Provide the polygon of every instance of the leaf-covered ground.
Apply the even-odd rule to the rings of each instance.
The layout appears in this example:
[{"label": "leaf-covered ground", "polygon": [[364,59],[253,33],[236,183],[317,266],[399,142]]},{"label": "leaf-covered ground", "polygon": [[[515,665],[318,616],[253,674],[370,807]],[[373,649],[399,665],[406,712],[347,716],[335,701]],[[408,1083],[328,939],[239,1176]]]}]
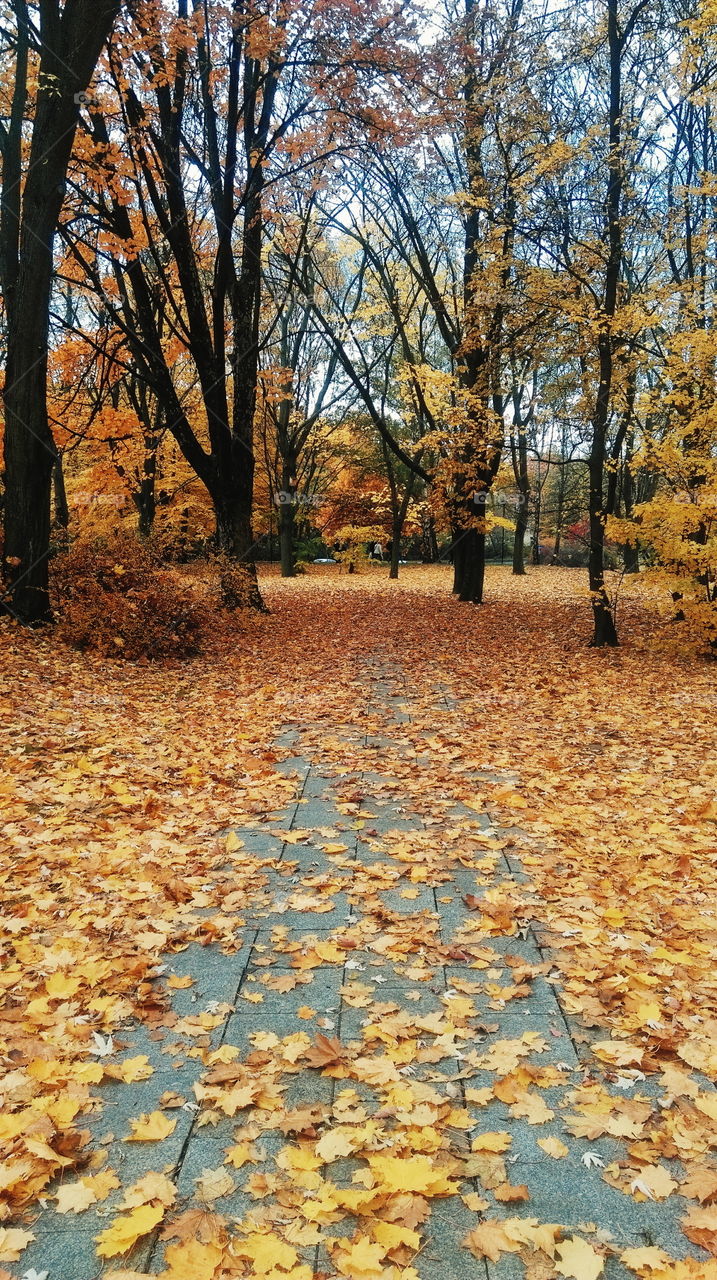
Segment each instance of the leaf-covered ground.
[{"label": "leaf-covered ground", "polygon": [[[330,1275],[389,1280],[434,1274],[431,1247],[447,1223],[460,1261],[448,1276],[632,1276],[663,1280],[717,1276],[717,995],[714,667],[654,646],[659,627],[639,596],[625,605],[619,651],[590,651],[582,575],[543,568],[522,581],[492,570],[488,604],[478,610],[452,601],[447,569],[414,569],[394,585],[378,573],[263,581],[272,613],[217,632],[211,655],[174,667],[133,666],[83,657],[2,624],[3,703],[2,1058],[0,1277],[42,1276],[43,1239],[93,1222],[94,1273],[121,1276],[159,1272],[169,1280]],[[577,1224],[534,1208],[572,1160],[583,1176],[646,1215],[643,1237],[627,1246],[599,1216]],[[182,1182],[187,1153],[205,1134],[220,1157]],[[681,1225],[668,1250],[653,1242],[649,1227],[660,1207]],[[541,1151],[521,1181],[521,1132],[530,1130]],[[102,1123],[108,1114],[126,1117],[117,1133]],[[141,1176],[129,1153],[142,1150]]]}]

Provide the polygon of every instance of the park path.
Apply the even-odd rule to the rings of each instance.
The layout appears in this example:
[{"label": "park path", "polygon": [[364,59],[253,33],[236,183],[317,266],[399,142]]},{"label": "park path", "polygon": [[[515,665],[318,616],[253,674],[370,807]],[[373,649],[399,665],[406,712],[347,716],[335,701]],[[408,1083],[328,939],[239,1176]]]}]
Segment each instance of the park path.
[{"label": "park path", "polygon": [[[290,726],[277,740],[287,755],[279,767],[297,782],[294,801],[235,833],[247,851],[266,860],[266,885],[246,913],[237,950],[225,955],[216,946],[192,946],[165,958],[173,1012],[154,1028],[133,1025],[122,1039],[122,1057],[146,1055],[154,1071],[146,1080],[96,1090],[104,1103],[86,1123],[123,1184],[105,1202],[76,1217],[57,1215],[49,1205],[32,1226],[37,1239],[22,1256],[21,1274],[47,1272],[48,1280],[87,1280],[119,1268],[155,1275],[165,1267],[167,1241],[150,1234],[125,1258],[98,1260],[93,1239],[115,1218],[126,1187],[150,1172],[169,1173],[179,1198],[167,1217],[201,1204],[232,1222],[269,1222],[280,1237],[282,1214],[246,1186],[252,1176],[274,1177],[289,1138],[273,1122],[253,1128],[255,1110],[223,1115],[202,1085],[207,1054],[224,1047],[224,1062],[239,1061],[290,1036],[323,1034],[370,1055],[401,1036],[396,1027],[422,1018],[427,1029],[420,1039],[406,1031],[405,1079],[428,1088],[471,1118],[451,1131],[457,1155],[467,1161],[460,1195],[431,1198],[431,1217],[419,1227],[423,1246],[412,1264],[422,1280],[439,1273],[443,1280],[513,1280],[526,1274],[520,1257],[474,1258],[461,1242],[483,1219],[519,1216],[562,1225],[607,1251],[604,1275],[610,1280],[633,1276],[617,1259],[622,1249],[655,1244],[680,1258],[690,1251],[676,1224],[683,1204],[639,1203],[603,1182],[602,1168],[625,1151],[615,1138],[575,1139],[563,1127],[572,1092],[589,1082],[589,1048],[584,1028],[573,1024],[561,1007],[560,986],[537,926],[516,929],[499,911],[488,935],[477,928],[481,915],[463,899],[486,894],[504,902],[521,893],[526,876],[488,814],[435,791],[431,741],[412,730],[412,699],[400,670],[378,657],[366,666],[366,713],[328,730],[326,724]],[[374,1117],[384,1105],[380,1086],[304,1066],[283,1077],[282,1115],[306,1112],[341,1123],[357,1105]],[[298,1248],[300,1259],[319,1275],[339,1274],[322,1241],[353,1234],[352,1218],[320,1228],[318,1241]],[[173,1132],[161,1142],[125,1144],[132,1119],[160,1108],[177,1121]],[[363,1161],[339,1156],[325,1165],[323,1177],[348,1187]],[[501,1158],[511,1187],[527,1186],[530,1200],[502,1203],[492,1195]],[[498,1081],[526,1067],[530,1088],[485,1100]],[[452,1006],[462,1008],[457,1039],[444,1055],[437,1046],[446,1039],[440,1021]],[[227,1162],[227,1150],[245,1139],[260,1158],[237,1169]],[[505,1153],[480,1152],[481,1133],[508,1135]],[[231,1176],[233,1188],[215,1197],[206,1172]],[[537,1143],[551,1137],[567,1144],[568,1154],[556,1160]],[[437,688],[436,713],[450,714],[451,707]],[[351,942],[337,961],[336,938]]]}]

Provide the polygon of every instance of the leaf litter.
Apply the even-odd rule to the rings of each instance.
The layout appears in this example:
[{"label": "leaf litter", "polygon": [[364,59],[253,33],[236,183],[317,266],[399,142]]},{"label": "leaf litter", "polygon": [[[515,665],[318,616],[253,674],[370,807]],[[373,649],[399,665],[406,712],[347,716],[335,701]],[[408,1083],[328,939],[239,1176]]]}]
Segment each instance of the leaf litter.
[{"label": "leaf litter", "polygon": [[[430,1236],[431,1210],[439,1200],[461,1196],[476,1220],[464,1247],[478,1259],[520,1255],[528,1275],[599,1277],[611,1255],[648,1280],[717,1276],[717,1128],[714,694],[706,668],[650,648],[650,615],[633,603],[629,643],[613,655],[584,650],[574,576],[533,575],[528,585],[494,573],[490,605],[467,615],[445,595],[445,573],[409,572],[399,590],[374,578],[266,582],[272,612],[191,665],[132,669],[54,648],[47,638],[0,630],[8,688],[3,804],[8,852],[2,864],[3,1044],[0,1262],[16,1264],[33,1238],[38,1208],[75,1219],[114,1196],[114,1211],[95,1243],[117,1279],[134,1245],[162,1231],[166,1280],[266,1275],[311,1280],[313,1247],[321,1243],[324,1275],[413,1280]],[[584,1168],[638,1203],[683,1197],[684,1257],[673,1258],[658,1247],[621,1249],[598,1224],[544,1223],[531,1215],[530,1183],[513,1183],[508,1165],[513,1134],[481,1119],[486,1106],[539,1131],[557,1115],[545,1089],[560,1089],[560,1133],[538,1140],[549,1162],[565,1159],[576,1142]],[[254,953],[258,989],[241,988],[261,1029],[261,990],[279,996],[307,988],[296,1031],[255,1030],[246,1049],[210,1040],[232,1009],[220,1003],[178,1017],[170,1000],[193,981],[171,973],[172,956],[197,944],[236,954],[256,913],[271,930],[269,947]],[[128,1033],[138,1022],[167,1049],[179,1044],[201,1069],[190,1104],[169,1089],[159,1110],[137,1110],[122,1138],[157,1145],[157,1169],[127,1188],[86,1125],[108,1088],[133,1088],[154,1073],[146,1055],[124,1056]],[[196,1124],[236,1126],[220,1167],[202,1170],[192,1204],[179,1196],[162,1145],[176,1127],[173,1110],[198,1107]],[[534,1028],[494,1038],[501,1013],[529,997],[536,981],[554,983],[581,1048],[581,1073],[551,1060],[549,1041]],[[339,821],[318,831],[296,822],[280,861],[281,815],[301,781],[276,765],[297,752],[332,780]],[[362,1012],[359,1034],[347,1039],[315,1021],[312,981],[340,965],[344,1007]],[[385,891],[413,904],[426,887],[466,908],[448,939],[432,910],[393,910]],[[298,1077],[333,1079],[333,1100],[292,1105],[285,1097]],[[540,965],[493,948],[491,939],[519,939],[532,925],[545,947]],[[318,914],[329,932],[303,934],[280,923],[285,911]],[[212,1207],[239,1187],[254,1205],[239,1217]],[[251,854],[245,846],[251,828],[277,840],[276,854]],[[331,862],[327,872],[293,859],[293,850],[313,848]],[[588,1146],[606,1136],[621,1142],[621,1156],[605,1161]],[[372,827],[379,806],[399,819],[393,832]],[[447,992],[433,981],[444,965],[461,972]],[[357,834],[374,861],[353,862],[349,843]],[[391,987],[392,979],[415,984],[409,1008]],[[519,858],[526,882],[505,875],[504,856]],[[347,893],[350,915],[336,919],[339,893]],[[275,745],[289,726],[298,736],[291,748]]]}]

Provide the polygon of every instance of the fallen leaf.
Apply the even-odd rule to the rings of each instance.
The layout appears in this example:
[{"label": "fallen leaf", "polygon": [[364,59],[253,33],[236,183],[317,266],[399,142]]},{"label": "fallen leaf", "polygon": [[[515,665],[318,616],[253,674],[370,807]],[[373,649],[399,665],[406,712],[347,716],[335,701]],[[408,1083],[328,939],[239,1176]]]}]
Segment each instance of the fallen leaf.
[{"label": "fallen leaf", "polygon": [[230,1194],[235,1190],[236,1184],[226,1168],[204,1169],[201,1174],[195,1181],[198,1196],[205,1201],[211,1201]]},{"label": "fallen leaf", "polygon": [[97,1252],[100,1257],[107,1258],[129,1251],[140,1238],[150,1233],[164,1217],[165,1206],[145,1204],[132,1210],[129,1214],[116,1217],[109,1226],[96,1237]]},{"label": "fallen leaf", "polygon": [[62,1214],[83,1212],[97,1202],[97,1196],[92,1189],[81,1182],[77,1182],[61,1186],[56,1193],[56,1212]]},{"label": "fallen leaf", "polygon": [[573,1236],[556,1246],[556,1255],[555,1268],[559,1275],[577,1280],[596,1280],[603,1273],[605,1259],[586,1241],[581,1238]]},{"label": "fallen leaf", "polygon": [[176,1118],[170,1118],[160,1111],[155,1111],[149,1114],[145,1114],[135,1119],[130,1120],[130,1125],[132,1132],[130,1136],[124,1139],[127,1142],[135,1141],[139,1142],[160,1141],[165,1139],[173,1133],[177,1124]]}]

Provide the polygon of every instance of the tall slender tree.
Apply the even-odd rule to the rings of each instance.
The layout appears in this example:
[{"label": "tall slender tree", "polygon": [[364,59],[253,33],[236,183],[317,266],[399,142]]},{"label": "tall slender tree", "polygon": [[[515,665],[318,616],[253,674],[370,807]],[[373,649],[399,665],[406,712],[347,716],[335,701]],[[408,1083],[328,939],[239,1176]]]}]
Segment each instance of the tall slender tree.
[{"label": "tall slender tree", "polygon": [[35,7],[22,0],[12,0],[15,30],[7,37],[15,83],[8,125],[0,124],[2,179],[0,230],[0,278],[6,308],[7,346],[4,392],[5,420],[5,531],[4,562],[9,588],[6,604],[21,621],[33,624],[50,617],[48,586],[51,486],[56,450],[48,421],[46,389],[50,298],[53,278],[53,251],[57,225],[65,194],[65,182],[83,100],[101,52],[119,11],[121,0],[43,0]]}]

